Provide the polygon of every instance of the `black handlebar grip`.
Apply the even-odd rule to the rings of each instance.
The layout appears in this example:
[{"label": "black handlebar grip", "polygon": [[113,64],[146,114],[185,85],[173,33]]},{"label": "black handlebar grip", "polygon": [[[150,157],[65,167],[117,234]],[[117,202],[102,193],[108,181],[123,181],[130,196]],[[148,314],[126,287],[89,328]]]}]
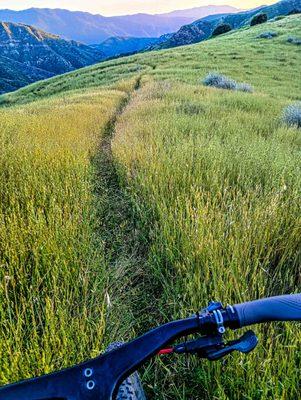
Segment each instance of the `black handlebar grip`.
[{"label": "black handlebar grip", "polygon": [[240,327],[242,327],[254,324],[273,321],[301,321],[301,292],[300,294],[286,295],[267,298],[235,305],[234,308],[236,309],[239,319]]}]

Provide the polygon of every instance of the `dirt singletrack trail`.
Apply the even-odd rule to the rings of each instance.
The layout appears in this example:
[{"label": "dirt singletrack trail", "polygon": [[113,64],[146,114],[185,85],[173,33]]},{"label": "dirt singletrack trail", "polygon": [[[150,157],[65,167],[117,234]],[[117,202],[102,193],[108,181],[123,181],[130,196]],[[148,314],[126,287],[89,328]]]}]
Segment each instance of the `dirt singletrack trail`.
[{"label": "dirt singletrack trail", "polygon": [[[108,273],[107,296],[107,302],[106,345],[116,340],[128,340],[145,330],[144,324],[150,302],[145,299],[151,296],[151,279],[148,275],[146,266],[148,251],[148,244],[140,238],[145,237],[145,232],[141,233],[141,228],[139,224],[139,216],[123,179],[112,150],[112,143],[117,123],[140,89],[141,85],[141,77],[137,77],[131,92],[125,97],[103,131],[99,150],[92,160],[95,173],[95,197],[100,204],[97,208],[99,225],[97,234],[102,238],[105,254]],[[150,295],[146,296],[149,291]]]}]

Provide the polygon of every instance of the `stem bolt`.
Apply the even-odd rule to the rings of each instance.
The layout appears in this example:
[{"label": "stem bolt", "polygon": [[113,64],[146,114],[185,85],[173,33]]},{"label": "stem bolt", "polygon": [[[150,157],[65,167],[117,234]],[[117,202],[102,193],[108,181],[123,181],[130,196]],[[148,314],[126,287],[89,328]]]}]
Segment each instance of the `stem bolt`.
[{"label": "stem bolt", "polygon": [[93,390],[95,386],[95,382],[93,380],[89,380],[86,385],[87,389],[89,390]]},{"label": "stem bolt", "polygon": [[84,371],[84,376],[88,378],[92,376],[93,374],[93,370],[90,368],[86,368]]}]

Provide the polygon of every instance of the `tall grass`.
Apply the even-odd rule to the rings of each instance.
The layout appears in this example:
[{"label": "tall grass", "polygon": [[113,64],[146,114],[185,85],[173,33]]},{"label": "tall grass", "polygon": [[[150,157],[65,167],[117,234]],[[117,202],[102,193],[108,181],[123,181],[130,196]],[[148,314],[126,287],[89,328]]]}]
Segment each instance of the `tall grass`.
[{"label": "tall grass", "polygon": [[[135,98],[118,123],[113,149],[126,185],[140,213],[140,219],[148,228],[151,239],[150,254],[145,267],[153,279],[153,284],[160,286],[149,325],[198,310],[211,299],[221,300],[225,303],[234,303],[276,294],[296,292],[301,289],[300,272],[300,198],[301,184],[300,131],[284,128],[278,118],[283,102],[243,93],[221,93],[217,90],[174,84],[165,85],[148,83]],[[181,364],[165,366],[170,378],[157,392],[156,373],[163,379],[163,370],[151,375],[148,382],[155,398],[208,399],[291,399],[299,397],[300,339],[299,328],[295,325],[273,325],[255,329],[260,336],[260,347],[251,356],[231,356],[225,364],[193,363],[187,368]],[[200,107],[195,114],[196,104]],[[190,104],[192,112],[187,113]]]},{"label": "tall grass", "polygon": [[[296,46],[289,46],[286,41],[289,35],[300,36],[299,16],[290,16],[280,21],[272,22],[192,46],[137,55],[104,63],[38,83],[1,97],[0,134],[0,212],[0,327],[1,383],[50,371],[98,354],[103,342],[129,338],[161,322],[187,315],[201,308],[212,298],[232,303],[268,295],[301,291],[300,272],[300,130],[282,125],[281,111],[289,101],[300,99],[300,55]],[[294,324],[274,324],[256,330],[260,338],[260,347],[250,356],[232,356],[223,363],[211,364],[197,361],[159,362],[145,371],[146,387],[152,399],[238,399],[290,400],[300,398],[300,333]],[[250,82],[255,88],[255,94],[223,91],[201,85],[200,81],[212,69],[238,80]],[[143,74],[143,85],[118,120],[111,153],[110,139],[120,107],[138,85],[136,80],[123,80]],[[256,36],[267,29],[277,29],[279,35],[271,41],[256,41]],[[111,306],[109,316],[105,307],[108,287]],[[102,132],[107,136],[100,147]]]},{"label": "tall grass", "polygon": [[1,359],[0,384],[48,372],[98,354],[102,345],[105,323],[105,291],[107,283],[106,265],[101,238],[95,233],[98,226],[97,210],[101,205],[101,199],[95,198],[93,177],[95,173],[91,158],[98,148],[103,130],[115,113],[120,103],[126,96],[125,91],[93,91],[83,94],[76,94],[17,108],[2,110],[0,117],[0,330],[0,355]]}]

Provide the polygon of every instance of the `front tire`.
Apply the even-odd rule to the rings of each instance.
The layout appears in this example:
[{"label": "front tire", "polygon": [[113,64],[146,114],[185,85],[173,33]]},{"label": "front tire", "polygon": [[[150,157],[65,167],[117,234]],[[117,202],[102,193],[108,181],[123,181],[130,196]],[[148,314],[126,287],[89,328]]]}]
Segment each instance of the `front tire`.
[{"label": "front tire", "polygon": [[[146,400],[145,394],[142,386],[140,378],[138,372],[135,372],[130,376],[120,385],[116,400]],[[109,352],[116,349],[121,346],[122,346],[123,343],[117,342],[112,344],[107,348],[106,352]]]},{"label": "front tire", "polygon": [[116,400],[146,400],[145,394],[142,387],[139,375],[137,372],[135,372],[122,383],[119,389],[118,394]]}]

